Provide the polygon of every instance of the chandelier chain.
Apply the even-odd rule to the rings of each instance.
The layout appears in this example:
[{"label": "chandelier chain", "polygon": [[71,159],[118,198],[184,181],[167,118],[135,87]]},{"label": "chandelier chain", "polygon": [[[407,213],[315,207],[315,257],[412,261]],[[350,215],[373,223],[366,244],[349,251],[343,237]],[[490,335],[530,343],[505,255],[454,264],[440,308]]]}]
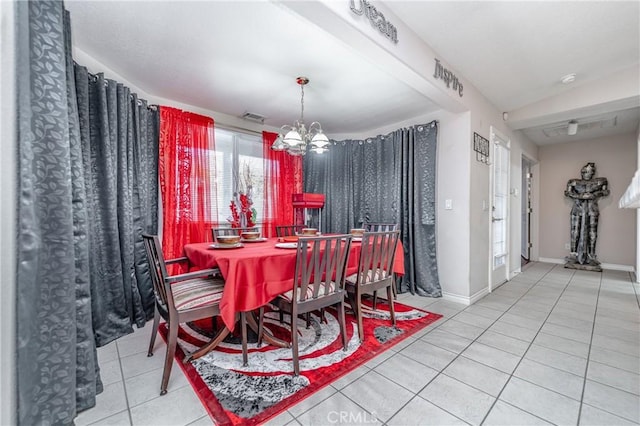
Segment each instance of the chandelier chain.
[{"label": "chandelier chain", "polygon": [[301,87],[301,123],[304,123],[304,85],[299,86]]}]

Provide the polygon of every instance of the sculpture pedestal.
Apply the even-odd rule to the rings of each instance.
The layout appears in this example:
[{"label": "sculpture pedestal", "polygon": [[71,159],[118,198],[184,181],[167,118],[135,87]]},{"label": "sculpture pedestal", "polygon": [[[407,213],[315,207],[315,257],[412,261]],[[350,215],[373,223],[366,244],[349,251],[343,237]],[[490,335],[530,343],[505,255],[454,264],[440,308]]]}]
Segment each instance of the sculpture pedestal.
[{"label": "sculpture pedestal", "polygon": [[576,263],[578,262],[567,261],[564,265],[564,267],[569,269],[584,270],[597,272],[601,272],[602,271],[602,267],[598,264],[599,265],[584,264]]}]

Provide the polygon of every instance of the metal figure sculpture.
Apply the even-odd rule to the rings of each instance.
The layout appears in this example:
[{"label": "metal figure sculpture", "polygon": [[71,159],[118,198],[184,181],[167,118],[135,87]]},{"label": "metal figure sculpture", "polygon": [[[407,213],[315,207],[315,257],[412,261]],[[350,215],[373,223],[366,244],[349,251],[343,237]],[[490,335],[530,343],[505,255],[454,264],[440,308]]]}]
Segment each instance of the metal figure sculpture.
[{"label": "metal figure sculpture", "polygon": [[599,216],[598,202],[599,198],[609,195],[608,182],[606,178],[600,177],[594,178],[596,171],[595,163],[590,162],[581,168],[581,179],[569,179],[564,195],[574,200],[570,215],[571,254],[566,259],[565,267],[569,268],[601,271],[600,263],[597,259],[596,250],[597,231]]}]

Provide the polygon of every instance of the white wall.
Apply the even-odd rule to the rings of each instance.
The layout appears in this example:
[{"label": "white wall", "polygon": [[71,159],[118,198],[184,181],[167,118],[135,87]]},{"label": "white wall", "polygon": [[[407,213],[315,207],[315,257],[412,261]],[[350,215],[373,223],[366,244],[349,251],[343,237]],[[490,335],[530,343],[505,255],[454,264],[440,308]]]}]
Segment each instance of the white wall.
[{"label": "white wall", "polygon": [[[470,294],[469,283],[473,268],[473,252],[470,246],[470,236],[473,223],[470,214],[470,168],[468,151],[469,147],[470,112],[458,113],[442,112],[439,117],[440,129],[438,150],[437,181],[437,253],[440,282],[444,297],[457,301],[466,301]],[[452,203],[452,210],[444,210],[445,202],[448,198]]]},{"label": "white wall", "polygon": [[[487,101],[465,77],[453,70],[439,54],[421,40],[382,4],[375,5],[388,19],[396,24],[403,43],[394,46],[368,24],[352,14],[345,5],[339,2],[323,1],[311,4],[307,2],[293,2],[287,6],[302,16],[327,29],[331,36],[348,40],[358,47],[360,53],[439,104],[444,110],[435,114],[440,122],[438,153],[438,257],[440,281],[446,296],[458,301],[469,302],[486,291],[488,284],[489,250],[489,210],[482,210],[482,201],[489,201],[489,175],[487,166],[476,162],[473,150],[473,131],[487,138],[490,126],[495,126],[511,140],[512,176],[513,186],[520,187],[521,156],[526,153],[530,159],[537,160],[537,147],[518,132],[511,131],[502,120],[502,113]],[[510,270],[517,271],[520,266],[520,198],[513,197],[511,209],[511,252],[518,254],[511,256]],[[464,97],[449,89],[432,76],[436,57],[464,83]],[[453,210],[443,210],[444,199],[452,199]]]},{"label": "white wall", "polygon": [[[485,292],[489,285],[491,258],[490,222],[491,218],[490,179],[490,167],[475,160],[475,153],[472,148],[474,131],[489,140],[491,126],[495,127],[500,133],[510,141],[510,189],[517,188],[517,194],[512,194],[509,209],[509,248],[508,273],[510,278],[520,271],[521,221],[521,186],[522,172],[521,160],[523,155],[536,162],[539,149],[520,132],[515,132],[508,128],[500,112],[483,97],[474,91],[470,96],[469,103],[471,110],[471,131],[469,136],[468,149],[471,162],[470,187],[470,219],[473,232],[470,235],[471,257],[472,261],[469,282],[469,296],[473,302]],[[532,235],[532,242],[536,245],[536,235]],[[483,211],[483,202],[489,207]]]},{"label": "white wall", "polygon": [[610,195],[599,199],[600,216],[596,252],[601,263],[623,266],[632,270],[636,260],[636,212],[631,209],[619,209],[618,202],[632,178],[637,168],[637,138],[635,133],[588,140],[578,140],[570,143],[542,146],[539,151],[541,180],[540,205],[540,227],[543,231],[540,236],[540,257],[561,261],[569,254],[564,245],[570,241],[570,213],[572,201],[563,195],[568,179],[580,178],[580,169],[588,162],[596,162],[596,176],[608,178]]},{"label": "white wall", "polygon": [[[470,128],[464,148],[467,152],[470,165],[469,185],[470,187],[469,216],[471,231],[469,235],[470,245],[470,271],[467,296],[472,303],[488,291],[491,262],[490,225],[491,215],[490,166],[477,161],[473,146],[473,136],[474,132],[490,140],[490,130],[492,126],[503,136],[510,141],[510,188],[518,188],[518,195],[512,194],[509,209],[509,254],[508,273],[511,278],[520,271],[521,223],[521,181],[522,177],[521,162],[523,154],[535,162],[538,157],[538,147],[520,132],[511,130],[503,119],[503,114],[472,86],[465,86],[465,103],[471,112]],[[537,242],[537,235],[531,233],[534,246]],[[483,209],[483,202],[487,209]],[[490,162],[494,160],[490,156]],[[536,220],[534,215],[532,221]]]},{"label": "white wall", "polygon": [[[327,35],[347,41],[357,52],[369,58],[386,71],[400,78],[413,88],[439,104],[443,109],[431,116],[439,120],[438,163],[437,228],[439,275],[444,294],[452,299],[468,303],[488,289],[489,245],[489,221],[488,210],[482,210],[482,200],[489,202],[489,178],[487,166],[476,162],[473,148],[473,131],[487,138],[490,126],[495,126],[511,140],[512,174],[513,185],[519,188],[521,160],[523,151],[532,159],[537,159],[536,147],[521,136],[509,130],[502,120],[502,112],[493,107],[462,75],[456,74],[464,86],[464,96],[446,88],[443,82],[433,78],[436,56],[450,70],[449,65],[398,19],[394,19],[403,40],[402,44],[392,45],[365,22],[359,22],[344,4],[328,1],[315,2],[287,2],[284,7],[326,29]],[[213,117],[218,125],[224,124],[248,128],[255,131],[264,130],[262,126],[212,111],[207,111],[156,97],[141,90],[77,48],[74,53],[76,60],[94,72],[104,71],[106,75],[124,83],[150,102],[178,107]],[[520,246],[520,199],[514,197],[511,210],[512,243],[511,270],[518,270]],[[342,138],[366,137],[386,132],[381,129],[373,129],[365,135],[338,135]],[[452,199],[453,210],[443,210],[444,199]],[[394,17],[380,3],[379,8],[390,20]],[[430,120],[410,119],[409,124],[423,123]],[[389,131],[402,127],[402,122],[383,130]]]},{"label": "white wall", "polygon": [[16,372],[15,321],[16,252],[16,217],[15,213],[16,187],[16,168],[15,83],[15,49],[14,18],[15,6],[13,2],[0,1],[0,37],[1,41],[0,50],[0,140],[2,140],[3,154],[0,158],[0,199],[4,200],[5,206],[0,211],[0,267],[2,274],[0,296],[0,425],[16,424]]}]

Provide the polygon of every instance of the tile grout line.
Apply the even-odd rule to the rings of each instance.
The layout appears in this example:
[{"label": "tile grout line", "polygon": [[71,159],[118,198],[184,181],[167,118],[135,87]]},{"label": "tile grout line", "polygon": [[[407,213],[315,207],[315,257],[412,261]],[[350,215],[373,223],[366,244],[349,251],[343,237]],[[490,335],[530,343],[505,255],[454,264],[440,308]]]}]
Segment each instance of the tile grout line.
[{"label": "tile grout line", "polygon": [[[479,334],[476,338],[472,339],[470,343],[461,351],[447,364],[440,370],[438,372],[430,381],[417,392],[415,394],[413,398],[412,398],[397,411],[390,419],[396,415],[410,402],[416,398],[414,397],[420,397],[419,394],[421,392],[433,382],[437,378],[442,374],[448,377],[450,377],[443,372],[447,368],[461,356],[463,352],[479,339],[485,332],[503,316],[519,301],[532,289],[548,274],[556,267],[552,267],[550,270],[545,273],[535,282],[530,286],[528,290],[515,300],[508,309],[503,312],[490,324],[485,328],[483,332]],[[434,328],[424,335],[426,335],[437,329],[442,325],[446,324],[449,319],[453,319],[459,314],[465,311],[468,307],[474,305],[469,305],[463,309],[458,312],[442,324],[439,326]],[[456,415],[437,405],[432,402],[427,400],[430,403],[442,410],[450,414],[464,422],[469,423],[462,419]],[[463,384],[486,394],[487,393],[459,380],[451,378]],[[498,398],[500,394],[499,393],[485,416],[482,421],[484,421],[486,417],[493,407]],[[448,332],[459,337],[467,338],[465,336],[461,336]],[[447,350],[436,345],[433,345],[441,349]],[[508,379],[503,388],[505,387],[509,380]],[[493,349],[502,350],[497,348]],[[491,309],[490,307],[485,309]],[[499,310],[495,312],[500,312]],[[523,355],[521,359],[525,356]],[[487,365],[482,363],[480,364]],[[489,366],[487,367],[494,368]],[[492,395],[489,396],[493,397]],[[445,331],[447,330],[442,330]],[[425,336],[420,336],[423,337]],[[506,352],[508,351],[503,351]]]},{"label": "tile grout line", "polygon": [[[128,398],[127,391],[125,383],[124,374],[122,364],[122,360],[120,355],[120,351],[116,340],[114,342],[118,359],[118,364],[120,372],[120,376],[122,380],[123,389],[125,398],[126,408],[127,413],[130,425],[134,425],[133,424],[131,413],[131,409]],[[95,420],[88,424],[91,425],[102,421],[110,417],[119,413],[121,413],[117,412]]]},{"label": "tile grout line", "polygon": [[602,276],[603,272],[601,272],[599,285],[598,286],[598,293],[593,318],[593,322],[590,339],[589,346],[589,350],[587,354],[587,361],[585,367],[582,391],[580,399],[580,408],[578,414],[577,424],[579,425],[580,423],[581,416],[584,403],[584,395],[586,387],[587,379],[587,375],[589,368],[591,351],[592,347],[594,333],[597,319],[598,307],[600,299],[600,295],[602,288]]},{"label": "tile grout line", "polygon": [[[356,380],[360,379],[366,375],[372,372],[379,374],[402,388],[414,394],[413,396],[395,412],[391,415],[387,421],[382,422],[383,426],[387,424],[389,420],[393,419],[402,409],[417,397],[419,397],[418,393],[424,389],[424,387],[417,392],[413,392],[413,391],[398,383],[375,371],[375,368],[369,368],[369,371],[368,371],[357,379]],[[359,404],[353,400],[347,395],[342,392],[342,389],[336,391],[353,403],[360,407],[366,412],[373,414]],[[441,325],[445,323],[450,319],[451,319],[464,310],[460,310],[462,311],[457,312],[441,324],[429,330],[425,335],[436,329]],[[389,359],[397,355],[407,347],[405,345],[401,350],[396,352],[383,362],[385,362]],[[433,379],[430,380],[425,386],[425,387],[438,376],[440,373],[438,370],[438,374],[435,375]],[[442,408],[437,407],[457,418],[460,418],[451,413],[450,413]],[[424,364],[420,363],[420,364],[424,365],[429,368],[432,368]],[[305,413],[313,408],[313,407],[305,411]],[[332,395],[324,399],[326,400],[333,395]],[[417,309],[422,309],[426,307],[421,307]],[[298,417],[293,417],[297,421]],[[421,338],[417,338],[414,340],[418,340]],[[465,420],[459,419],[463,422]],[[416,343],[412,342],[411,344]],[[413,361],[420,362],[415,360]],[[347,387],[345,386],[343,389]],[[427,402],[431,403],[430,401]]]},{"label": "tile grout line", "polygon": [[[531,347],[535,339],[539,334],[546,323],[553,310],[557,305],[576,273],[572,272],[570,277],[563,289],[560,293],[544,321],[527,347],[527,348],[511,373],[489,409],[480,423],[481,426],[484,423],[502,394],[514,376],[515,372]],[[538,286],[541,280],[558,266],[557,265],[545,274],[535,283],[534,287]],[[520,407],[515,407],[521,410],[536,417],[540,417],[527,411]]]},{"label": "tile grout line", "polygon": [[[409,404],[409,403],[417,398],[421,398],[437,407],[438,408],[466,423],[468,423],[454,414],[451,413],[443,408],[438,406],[427,400],[419,396],[419,393],[431,383],[437,377],[442,373],[436,370],[437,374],[424,386],[419,390],[415,392],[396,382],[392,380],[387,378],[387,379],[392,381],[393,383],[397,384],[404,389],[414,394],[406,403],[402,405],[391,415],[387,421],[383,422],[383,426],[389,423],[387,422],[392,419]],[[438,329],[442,325],[446,323],[465,310],[466,308],[457,312],[445,321],[436,327],[432,328],[426,333],[422,336],[415,339],[416,341],[421,339],[425,335],[430,334],[434,330]],[[346,395],[342,393],[342,390],[337,391],[346,398],[355,404],[361,406],[356,402],[354,401]],[[400,351],[393,353],[392,357],[397,355],[409,345],[403,347]],[[429,368],[433,368],[431,367],[416,360],[413,360]],[[373,368],[365,374],[369,374],[371,371],[375,372]],[[473,343],[473,340],[470,344],[465,347],[465,349]],[[447,349],[441,348],[440,349],[446,350]],[[433,345],[435,346],[439,348],[437,345]],[[447,367],[449,364],[442,369]],[[412,345],[415,341],[411,343]],[[377,374],[381,373],[376,372]],[[421,309],[423,308],[418,308]],[[405,356],[407,355],[402,355]],[[364,410],[367,411],[369,410]]]},{"label": "tile grout line", "polygon": [[122,378],[124,394],[126,403],[129,420],[130,425],[133,425],[133,421],[131,411],[130,403],[128,397],[127,389],[124,374],[122,363],[122,361],[120,357],[120,350],[118,345],[116,341],[116,347],[118,354],[120,370],[121,376]]},{"label": "tile grout line", "polygon": [[629,271],[629,276],[632,288],[636,297],[636,302],[639,308],[640,308],[640,293],[638,292],[640,288],[640,287],[637,286],[640,285],[640,283],[637,283],[633,281],[633,275],[638,276],[639,271],[636,271],[635,275],[630,272]]},{"label": "tile grout line", "polygon": [[[469,343],[461,352],[457,354],[455,358],[440,370],[436,376],[431,380],[422,388],[416,392],[414,392],[399,384],[403,389],[408,390],[413,393],[413,396],[394,413],[389,418],[385,424],[394,417],[412,401],[416,399],[416,397],[423,399],[419,394],[424,389],[439,376],[443,374],[448,377],[443,371],[451,364],[460,357],[461,353],[474,343],[495,323],[501,318],[520,300],[534,288],[538,286],[539,282],[543,280],[545,276],[549,274],[554,268],[551,269],[544,274],[534,283],[530,286],[528,290],[515,300],[512,304],[510,308],[505,311],[500,315],[490,324],[486,327],[484,331]],[[435,327],[430,330],[422,336],[415,339],[418,340],[425,336],[429,334],[434,330],[438,329],[442,325],[449,321],[447,320],[453,319],[459,314],[466,311],[467,307],[457,312],[437,327]],[[346,395],[340,390],[336,389],[336,393],[339,393],[353,403],[359,407],[363,408],[364,411],[369,412],[369,410],[365,409],[361,405],[354,401]],[[558,296],[556,301],[553,306],[557,305],[564,292],[573,278],[573,273],[572,276],[564,287],[562,292]],[[454,414],[448,411],[441,407],[440,407],[425,399],[428,402],[432,404],[440,409],[461,420],[461,421],[465,421]],[[487,415],[491,410],[500,396],[498,395],[495,400],[488,412]],[[375,370],[374,368],[370,368],[363,376]],[[546,322],[546,318],[538,330],[537,335],[542,327]],[[531,415],[535,416],[537,418],[543,419],[536,415],[523,410],[524,411]],[[294,416],[289,412],[291,414],[295,421],[298,421],[298,417]],[[336,394],[334,394],[326,398],[319,402],[322,402]],[[476,388],[463,382],[460,382],[475,389]],[[520,360],[520,363],[524,357],[525,352],[521,357]],[[534,338],[529,344],[529,348],[533,343]],[[402,351],[397,351],[393,356],[398,354]],[[459,336],[454,333],[450,333],[463,338],[465,336]],[[509,380],[508,379],[503,388],[508,384]],[[312,409],[313,407],[303,412],[305,413]],[[553,308],[546,317],[548,318]],[[513,372],[510,376],[510,379],[513,375]],[[482,392],[487,393],[479,389],[478,390]],[[521,410],[523,408],[515,407]],[[514,405],[504,402],[509,405]],[[452,378],[456,381],[458,379]],[[392,382],[397,384],[394,380]],[[448,350],[443,348],[439,349]],[[379,375],[380,373],[375,372]],[[486,309],[491,309],[490,307]],[[500,312],[499,310],[495,312]],[[506,337],[511,337],[510,335]],[[499,350],[499,348],[494,348]],[[488,366],[490,368],[494,368],[489,366]],[[486,415],[484,420],[485,422]],[[437,345],[433,345],[437,347]],[[517,370],[517,364],[516,367]]]},{"label": "tile grout line", "polygon": [[[426,385],[416,392],[411,391],[402,385],[392,380],[392,382],[397,384],[414,395],[394,413],[389,418],[386,422],[382,424],[387,424],[391,420],[412,401],[416,400],[416,397],[424,400],[455,417],[467,423],[467,422],[452,413],[420,396],[418,393],[422,391],[438,377],[441,375],[449,376],[443,372],[447,368],[460,357],[465,350],[474,343],[478,341],[479,338],[485,334],[487,330],[502,318],[512,309],[514,305],[520,301],[525,296],[530,293],[532,289],[541,287],[540,282],[557,267],[553,267],[542,275],[538,280],[531,284],[529,288],[513,302],[509,308],[501,313],[495,320],[485,327],[483,332],[481,333],[466,346],[447,364],[439,371],[437,373]],[[554,304],[539,328],[538,329],[536,334],[530,342],[522,356],[520,356],[520,360],[514,369],[514,373],[518,367],[534,341],[541,331],[542,327],[547,323],[549,317],[553,311],[553,310],[561,300],[562,297],[568,289],[575,277],[575,272],[573,272],[569,279],[557,297]],[[447,320],[437,326],[427,331],[428,332],[415,339],[415,341],[420,340],[434,331],[432,330],[437,330],[451,319],[453,319],[461,313],[467,312],[468,306],[463,309],[450,316]],[[362,409],[366,412],[370,412],[369,411],[343,393],[341,389],[337,389],[333,388],[337,391],[330,396],[322,400],[320,403],[324,401],[337,393],[346,398],[351,402]],[[500,395],[513,376],[513,372],[509,376],[509,378],[498,395],[495,399],[494,402],[482,421],[486,421],[486,418],[494,407],[500,396]],[[503,400],[502,402],[525,412],[542,420],[542,418],[519,407],[513,405]],[[561,393],[554,391],[543,386],[537,385],[533,383],[535,385],[561,395],[566,396]],[[394,353],[390,358],[395,356],[405,349],[406,347]],[[598,295],[599,298],[600,289],[603,279],[601,274]],[[457,336],[465,338],[465,336],[460,336],[442,329],[441,332],[446,332]],[[298,417],[294,416],[289,412],[294,421],[298,422]],[[367,372],[362,377],[370,372],[376,368],[369,368]],[[475,387],[462,382],[460,382],[475,389]],[[500,311],[491,308],[485,308],[494,310],[500,314]],[[595,320],[592,329],[592,337],[595,324]],[[433,345],[441,349],[446,350],[446,348],[441,348],[437,345]],[[425,307],[421,307],[421,309],[429,309],[426,305]],[[582,408],[582,396],[581,398],[580,405]],[[513,337],[505,334],[505,336],[513,338]],[[312,409],[312,408],[303,412],[305,413]],[[561,336],[556,336],[565,339],[567,339]],[[487,393],[479,389],[480,392]],[[528,285],[528,283],[524,283],[523,284]],[[585,374],[585,381],[586,379],[586,372]],[[584,391],[584,384],[583,386],[583,393]],[[500,348],[494,348],[500,350]],[[588,366],[588,360],[587,362],[587,368]],[[379,374],[376,370],[377,375]],[[494,367],[488,366],[490,368]],[[458,379],[453,378],[454,380]],[[591,347],[590,343],[589,347]]]}]

